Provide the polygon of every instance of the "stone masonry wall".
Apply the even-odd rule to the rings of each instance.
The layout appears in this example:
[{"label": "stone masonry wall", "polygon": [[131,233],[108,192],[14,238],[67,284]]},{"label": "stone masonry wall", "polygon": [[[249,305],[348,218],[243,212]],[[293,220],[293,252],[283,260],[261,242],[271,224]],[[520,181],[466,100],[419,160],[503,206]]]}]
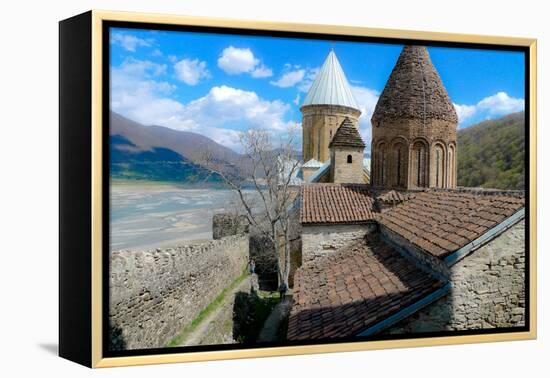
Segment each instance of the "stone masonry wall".
[{"label": "stone masonry wall", "polygon": [[326,225],[310,226],[302,225],[302,264],[322,255],[333,252],[356,240],[364,238],[369,233],[376,231],[376,224],[370,224],[348,225]]},{"label": "stone masonry wall", "polygon": [[203,243],[141,252],[125,250],[112,252],[110,263],[110,293],[109,308],[110,330],[110,348],[114,350],[163,347],[197,316],[201,310],[205,307],[243,272],[248,261],[248,235],[236,235]]},{"label": "stone masonry wall", "polygon": [[247,217],[244,215],[237,215],[229,213],[219,213],[213,215],[212,223],[213,237],[214,240],[220,239],[224,237],[234,235],[245,234],[249,232],[249,223]]},{"label": "stone masonry wall", "polygon": [[323,163],[330,158],[329,150],[328,146],[333,136],[347,116],[358,128],[358,121],[361,111],[344,106],[332,105],[309,105],[301,108],[302,116],[303,142],[302,152],[304,163],[313,158]]},{"label": "stone masonry wall", "polygon": [[[333,147],[333,151],[331,151],[331,181],[335,183],[364,183],[363,172],[363,148],[353,148]],[[349,154],[352,158],[352,163],[348,163],[347,159]]]},{"label": "stone masonry wall", "polygon": [[386,330],[385,333],[395,334],[452,330],[479,329],[525,326],[525,222],[521,221],[490,242],[459,261],[451,267],[451,280],[453,287],[448,295]]},{"label": "stone masonry wall", "polygon": [[[385,121],[373,125],[373,135],[371,145],[372,156],[373,184],[377,186],[391,186],[411,189],[419,187],[439,187],[452,188],[456,187],[456,156],[457,152],[456,143],[457,139],[456,128],[456,123],[443,120],[402,119],[400,120]],[[423,156],[419,162],[414,155],[418,146],[423,146]],[[440,165],[440,173],[437,172],[437,162],[436,149],[437,145],[441,148]],[[397,170],[398,164],[401,168],[401,183],[397,182]],[[421,186],[417,183],[418,168],[420,168]],[[397,149],[401,149],[401,153],[397,154]],[[440,182],[438,186],[437,181],[438,174]],[[400,164],[397,162],[400,155]]]}]

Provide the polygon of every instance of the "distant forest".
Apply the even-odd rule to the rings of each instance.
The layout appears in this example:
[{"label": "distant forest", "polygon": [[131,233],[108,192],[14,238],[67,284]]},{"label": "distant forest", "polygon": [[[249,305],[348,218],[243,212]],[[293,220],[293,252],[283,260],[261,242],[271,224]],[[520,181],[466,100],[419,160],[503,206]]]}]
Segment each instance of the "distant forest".
[{"label": "distant forest", "polygon": [[458,164],[457,170],[458,186],[506,189],[525,189],[525,117],[524,112],[519,112],[494,120],[486,121],[459,131],[458,136],[457,160]]}]

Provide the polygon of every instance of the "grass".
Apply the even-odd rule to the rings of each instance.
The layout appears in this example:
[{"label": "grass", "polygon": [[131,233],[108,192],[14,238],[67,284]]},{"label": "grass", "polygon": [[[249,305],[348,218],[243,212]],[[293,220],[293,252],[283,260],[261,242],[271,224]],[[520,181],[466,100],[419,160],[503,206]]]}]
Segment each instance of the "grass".
[{"label": "grass", "polygon": [[194,330],[199,326],[202,321],[219,307],[224,301],[228,293],[234,289],[248,277],[248,270],[244,270],[246,271],[228,286],[209,304],[204,308],[190,324],[183,328],[181,332],[168,343],[167,347],[173,347],[181,345]]}]

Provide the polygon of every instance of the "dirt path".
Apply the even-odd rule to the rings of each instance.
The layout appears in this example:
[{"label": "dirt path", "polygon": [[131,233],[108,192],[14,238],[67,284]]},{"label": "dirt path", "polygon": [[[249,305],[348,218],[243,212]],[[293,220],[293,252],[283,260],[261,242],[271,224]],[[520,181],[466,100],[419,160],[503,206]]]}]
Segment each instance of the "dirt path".
[{"label": "dirt path", "polygon": [[[224,332],[224,328],[228,328],[230,325],[226,319],[232,315],[234,299],[237,292],[242,291],[249,292],[251,283],[250,276],[248,276],[237,286],[231,291],[227,293],[222,303],[211,313],[205,318],[201,322],[186,338],[179,346],[188,346],[204,344],[223,344],[232,343],[232,329]],[[209,340],[213,338],[215,340]]]}]

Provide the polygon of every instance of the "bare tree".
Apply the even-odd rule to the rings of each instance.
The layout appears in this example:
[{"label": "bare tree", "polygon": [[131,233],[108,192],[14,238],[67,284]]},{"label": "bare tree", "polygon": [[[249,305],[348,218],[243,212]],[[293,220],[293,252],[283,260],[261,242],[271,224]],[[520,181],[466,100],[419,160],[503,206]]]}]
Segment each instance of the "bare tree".
[{"label": "bare tree", "polygon": [[[283,299],[288,286],[290,270],[291,216],[297,191],[292,188],[300,162],[294,155],[294,133],[290,132],[279,139],[277,144],[273,143],[273,138],[270,132],[263,130],[251,129],[240,134],[240,141],[243,151],[241,166],[241,170],[229,169],[221,162],[216,161],[208,151],[204,152],[205,157],[202,165],[211,173],[221,178],[226,185],[237,193],[237,197],[250,224],[273,245],[277,263],[277,269],[279,281],[279,290]],[[254,196],[246,195],[252,189]]]}]

